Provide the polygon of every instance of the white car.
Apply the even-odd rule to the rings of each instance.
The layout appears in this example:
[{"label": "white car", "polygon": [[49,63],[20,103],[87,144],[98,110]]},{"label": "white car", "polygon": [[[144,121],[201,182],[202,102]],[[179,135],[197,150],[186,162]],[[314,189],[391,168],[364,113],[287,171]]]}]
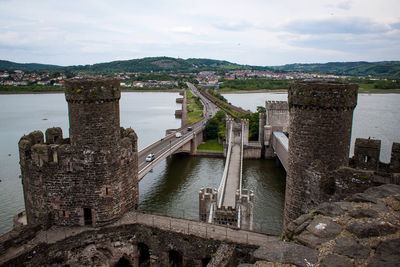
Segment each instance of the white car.
[{"label": "white car", "polygon": [[181,132],[177,132],[175,135],[176,138],[178,138],[182,137],[182,133]]},{"label": "white car", "polygon": [[153,161],[155,157],[153,153],[151,153],[146,157],[146,161],[149,162]]}]

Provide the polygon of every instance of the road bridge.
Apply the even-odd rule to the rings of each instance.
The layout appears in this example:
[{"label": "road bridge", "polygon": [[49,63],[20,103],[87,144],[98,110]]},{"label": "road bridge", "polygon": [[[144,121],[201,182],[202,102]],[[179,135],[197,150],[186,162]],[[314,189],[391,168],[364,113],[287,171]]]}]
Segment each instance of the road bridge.
[{"label": "road bridge", "polygon": [[[184,153],[195,154],[197,147],[203,141],[202,136],[207,118],[214,116],[217,111],[219,110],[217,106],[200,94],[194,85],[190,83],[186,83],[188,87],[194,95],[198,96],[203,105],[203,119],[193,124],[189,125],[190,129],[186,126],[172,131],[164,138],[148,146],[139,152],[138,163],[138,175],[139,181],[159,163],[175,153]],[[146,161],[146,157],[151,153],[155,155],[154,160],[150,162]],[[177,131],[183,135],[178,138],[176,136]]]}]

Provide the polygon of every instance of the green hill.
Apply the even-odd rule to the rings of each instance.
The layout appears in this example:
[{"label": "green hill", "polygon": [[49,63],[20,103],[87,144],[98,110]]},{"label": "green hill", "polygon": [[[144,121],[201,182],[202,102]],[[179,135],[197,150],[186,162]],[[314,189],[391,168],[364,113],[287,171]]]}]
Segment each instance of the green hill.
[{"label": "green hill", "polygon": [[289,64],[281,66],[271,67],[276,70],[287,71],[312,72],[317,73],[334,74],[339,75],[360,76],[364,76],[392,78],[400,78],[400,61],[393,61],[371,62],[367,62],[362,61],[358,62],[332,62],[321,64],[322,63],[306,64]]},{"label": "green hill", "polygon": [[30,63],[21,64],[8,61],[0,60],[0,71],[14,69],[31,71],[36,70],[75,71],[93,73],[135,72],[151,73],[152,72],[171,72],[175,73],[184,72],[213,71],[225,72],[231,70],[247,69],[260,70],[271,70],[283,72],[290,71],[307,72],[342,75],[357,76],[368,76],[382,78],[400,78],[400,61],[364,62],[365,61],[355,62],[337,62],[304,64],[289,64],[281,66],[267,67],[258,66],[242,65],[221,60],[191,58],[185,59],[166,57],[148,57],[139,59],[115,61],[90,65],[81,65],[64,67],[53,65]]},{"label": "green hill", "polygon": [[17,63],[9,61],[1,60],[0,61],[0,71],[3,70],[16,70],[31,71],[46,70],[50,70],[59,68],[63,68],[61,66],[44,64],[30,63]]},{"label": "green hill", "polygon": [[65,67],[67,70],[72,71],[98,72],[102,73],[115,72],[158,72],[162,71],[171,72],[193,72],[205,70],[226,70],[243,69],[244,66],[225,61],[208,59],[185,59],[166,57],[150,57],[146,58],[121,61],[115,61],[107,63],[102,63],[90,65]]}]

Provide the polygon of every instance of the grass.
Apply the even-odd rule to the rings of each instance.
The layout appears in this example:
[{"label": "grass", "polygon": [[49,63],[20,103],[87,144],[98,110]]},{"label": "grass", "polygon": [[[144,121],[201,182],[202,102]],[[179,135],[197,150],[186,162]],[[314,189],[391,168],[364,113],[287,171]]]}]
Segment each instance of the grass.
[{"label": "grass", "polygon": [[216,138],[211,140],[207,140],[204,144],[200,144],[197,149],[201,151],[204,151],[223,152],[223,145],[219,144]]},{"label": "grass", "polygon": [[63,91],[66,89],[65,88],[61,86],[41,85],[22,85],[18,86],[8,85],[1,85],[0,88],[0,93],[3,92],[12,93],[31,92],[33,93],[38,92],[58,92]]},{"label": "grass", "polygon": [[203,106],[200,101],[199,98],[194,95],[189,91],[191,90],[186,90],[187,104],[187,120],[186,124],[190,124],[198,121],[202,119],[203,115]]}]

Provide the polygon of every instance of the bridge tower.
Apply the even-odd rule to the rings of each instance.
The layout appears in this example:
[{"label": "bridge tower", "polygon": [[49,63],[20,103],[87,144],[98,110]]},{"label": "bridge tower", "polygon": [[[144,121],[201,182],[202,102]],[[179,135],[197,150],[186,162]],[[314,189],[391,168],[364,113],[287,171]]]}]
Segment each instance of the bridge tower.
[{"label": "bridge tower", "polygon": [[92,79],[78,80],[72,79],[65,82],[66,87],[65,96],[68,103],[69,121],[70,127],[69,132],[70,138],[63,139],[61,128],[51,128],[46,131],[46,142],[44,142],[42,133],[38,131],[22,137],[19,143],[21,171],[24,190],[25,204],[28,224],[40,224],[48,227],[52,225],[88,225],[97,226],[105,224],[120,218],[125,212],[138,207],[138,166],[137,136],[133,130],[120,128],[119,100],[121,96],[118,79]]},{"label": "bridge tower", "polygon": [[334,178],[331,172],[342,166],[348,165],[349,149],[350,145],[353,111],[357,103],[357,97],[358,85],[329,82],[295,82],[290,85],[288,94],[289,114],[289,146],[288,169],[286,183],[284,222],[284,228],[291,221],[310,210],[323,201],[334,191]]}]

